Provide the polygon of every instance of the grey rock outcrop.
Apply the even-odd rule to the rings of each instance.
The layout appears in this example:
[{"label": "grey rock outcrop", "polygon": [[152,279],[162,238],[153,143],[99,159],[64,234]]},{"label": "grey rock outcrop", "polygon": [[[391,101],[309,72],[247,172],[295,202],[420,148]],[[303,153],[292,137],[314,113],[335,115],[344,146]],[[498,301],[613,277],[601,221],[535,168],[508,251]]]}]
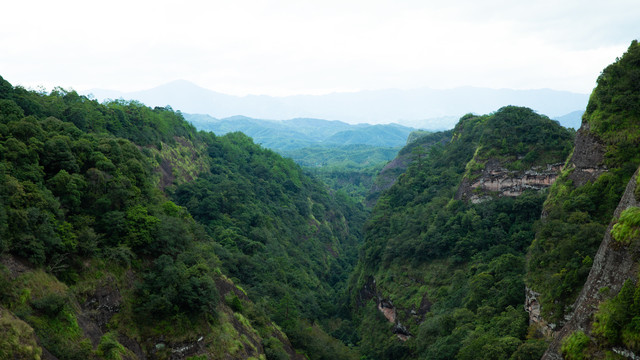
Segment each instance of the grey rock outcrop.
[{"label": "grey rock outcrop", "polygon": [[576,134],[573,154],[569,162],[568,166],[573,169],[569,177],[573,182],[576,187],[582,186],[589,181],[593,181],[598,178],[601,174],[607,171],[604,161],[605,150],[604,146],[595,135],[591,134],[589,130],[590,126],[587,122],[583,122],[581,127]]},{"label": "grey rock outcrop", "polygon": [[548,187],[552,185],[558,177],[563,164],[547,164],[546,167],[535,167],[525,171],[515,171],[506,169],[498,159],[489,159],[486,163],[484,169],[472,180],[466,176],[462,181],[456,194],[456,199],[462,199],[471,201],[473,203],[480,203],[486,199],[490,198],[491,194],[500,196],[515,197],[519,196],[526,190],[540,190]]}]

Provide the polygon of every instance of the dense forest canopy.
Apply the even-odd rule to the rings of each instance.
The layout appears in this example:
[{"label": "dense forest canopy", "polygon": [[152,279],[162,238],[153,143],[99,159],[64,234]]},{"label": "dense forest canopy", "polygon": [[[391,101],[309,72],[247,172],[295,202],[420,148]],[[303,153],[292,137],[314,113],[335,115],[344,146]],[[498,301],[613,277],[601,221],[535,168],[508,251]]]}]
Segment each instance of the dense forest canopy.
[{"label": "dense forest canopy", "polygon": [[[227,276],[245,288],[248,299],[231,301],[235,316],[249,316],[249,327],[257,328],[265,343],[263,348],[282,356],[281,340],[270,335],[268,318],[280,324],[297,348],[311,353],[312,358],[350,357],[349,349],[325,333],[329,319],[342,310],[340,299],[347,276],[356,261],[356,250],[365,213],[361,205],[342,194],[329,193],[325,186],[303,174],[298,165],[254,144],[251,139],[237,132],[220,138],[211,133],[198,132],[171,108],[149,108],[138,102],[115,101],[102,104],[61,88],[48,93],[29,91],[0,80],[0,251],[26,260],[31,266],[40,267],[74,291],[87,286],[87,273],[116,278],[123,283],[124,307],[113,326],[118,334],[133,337],[155,334],[170,322],[193,326],[220,327],[219,286]],[[78,310],[70,309],[41,310],[54,297],[79,300],[79,294],[50,294],[21,301],[17,280],[3,276],[3,286],[16,289],[4,295],[2,304],[32,327],[48,349],[61,358],[82,358],[91,352],[91,345],[83,341],[81,330],[63,339],[50,334],[59,313],[74,320]],[[74,350],[65,355],[65,347],[75,344]],[[129,271],[134,280],[122,278]]]}]

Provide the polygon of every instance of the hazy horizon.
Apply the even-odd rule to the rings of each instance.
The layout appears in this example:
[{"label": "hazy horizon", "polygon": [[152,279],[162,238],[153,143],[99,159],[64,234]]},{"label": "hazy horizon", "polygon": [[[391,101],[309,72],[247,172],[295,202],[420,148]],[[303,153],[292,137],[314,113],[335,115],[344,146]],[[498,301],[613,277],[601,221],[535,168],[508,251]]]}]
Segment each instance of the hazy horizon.
[{"label": "hazy horizon", "polygon": [[319,95],[299,95],[284,97],[273,97],[268,95],[239,97],[213,91],[184,80],[180,80],[142,91],[124,93],[115,91],[97,89],[81,92],[86,95],[90,94],[100,101],[111,99],[137,100],[149,106],[170,106],[174,109],[191,114],[206,114],[219,119],[240,115],[256,119],[283,120],[298,118],[312,118],[342,121],[351,124],[365,123],[372,124],[396,123],[417,128],[436,130],[451,128],[459,117],[467,113],[485,114],[493,112],[506,105],[526,106],[552,118],[566,115],[572,112],[586,108],[589,95],[546,89],[523,90],[505,89],[491,89],[476,87],[461,87],[453,89],[438,90],[425,87],[411,90],[389,89]]},{"label": "hazy horizon", "polygon": [[[177,83],[188,83],[207,90],[226,95],[243,98],[248,97],[265,96],[279,98],[298,96],[319,96],[337,94],[350,94],[364,92],[389,91],[435,90],[440,91],[454,90],[468,88],[474,88],[496,90],[518,90],[522,91],[533,90],[548,90],[565,92],[583,95],[589,95],[591,91],[585,92],[579,92],[546,87],[534,88],[525,88],[521,89],[504,87],[498,88],[485,87],[469,85],[464,85],[452,87],[440,87],[420,86],[404,88],[395,87],[355,90],[339,90],[315,93],[301,93],[285,95],[274,95],[259,93],[235,94],[212,89],[192,81],[184,79],[175,79],[170,81],[143,88],[135,89],[127,91],[111,88],[88,88],[84,89],[68,88],[64,90],[72,90],[82,94],[91,94],[95,91],[101,91],[116,92],[124,94],[138,93]],[[36,89],[36,87],[30,87],[30,89]]]},{"label": "hazy horizon", "polygon": [[614,0],[606,3],[571,0],[559,3],[551,0],[524,2],[453,0],[445,3],[425,1],[340,1],[306,2],[282,0],[263,2],[257,0],[172,2],[115,0],[107,6],[71,0],[54,3],[42,0],[6,3],[7,15],[0,30],[0,67],[1,75],[14,85],[49,89],[58,86],[79,91],[94,89],[112,89],[124,92],[140,91],[181,79],[221,93],[239,96],[252,94],[273,96],[312,95],[386,89],[449,89],[469,86],[496,89],[551,89],[585,94],[590,93],[601,70],[621,55],[640,32],[640,8],[631,0]]}]

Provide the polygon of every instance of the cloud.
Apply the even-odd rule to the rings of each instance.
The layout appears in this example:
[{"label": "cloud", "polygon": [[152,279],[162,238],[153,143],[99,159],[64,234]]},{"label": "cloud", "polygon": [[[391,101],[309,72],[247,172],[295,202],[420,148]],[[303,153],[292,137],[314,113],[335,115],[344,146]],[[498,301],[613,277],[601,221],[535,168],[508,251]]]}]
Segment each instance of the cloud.
[{"label": "cloud", "polygon": [[0,31],[0,68],[7,79],[15,83],[71,86],[78,89],[98,87],[126,90],[136,90],[183,78],[215,90],[237,94],[264,93],[279,95],[298,93],[321,93],[353,89],[405,88],[427,86],[442,88],[466,85],[523,88],[545,87],[589,93],[600,70],[622,53],[631,40],[640,33],[640,8],[631,1],[500,1],[337,1],[134,1],[89,2],[83,1],[25,1],[6,3],[7,15]]}]

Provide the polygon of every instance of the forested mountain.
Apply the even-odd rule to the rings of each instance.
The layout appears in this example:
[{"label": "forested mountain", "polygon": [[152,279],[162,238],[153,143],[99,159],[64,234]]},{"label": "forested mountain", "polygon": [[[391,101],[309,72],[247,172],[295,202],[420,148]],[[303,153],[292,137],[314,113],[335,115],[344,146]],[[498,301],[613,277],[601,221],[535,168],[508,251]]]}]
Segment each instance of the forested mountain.
[{"label": "forested mountain", "polygon": [[558,167],[570,152],[573,134],[555,122],[526,108],[505,107],[492,114],[481,116],[469,115],[463,116],[452,132],[424,136],[401,152],[412,156],[408,168],[389,189],[382,193],[365,228],[365,238],[358,266],[351,280],[351,301],[355,318],[359,319],[360,350],[369,359],[472,359],[539,358],[546,347],[545,341],[527,338],[528,320],[522,306],[524,299],[525,254],[535,235],[534,223],[539,218],[547,187],[557,175]]},{"label": "forested mountain", "polygon": [[614,357],[614,353],[639,352],[640,291],[637,284],[638,234],[638,201],[640,197],[636,177],[632,177],[640,164],[640,45],[634,40],[627,52],[614,63],[604,69],[598,79],[577,134],[574,151],[558,180],[552,188],[544,206],[544,216],[539,224],[535,240],[530,249],[526,284],[530,289],[528,303],[533,306],[532,319],[544,333],[560,330],[544,358],[559,358],[561,354],[569,359]]},{"label": "forested mountain", "polygon": [[273,150],[281,151],[291,150],[320,145],[324,146],[337,147],[345,145],[365,145],[390,148],[403,146],[406,142],[408,135],[415,129],[395,124],[376,125],[364,124],[351,125],[340,121],[333,121],[317,119],[299,118],[281,121],[254,119],[243,116],[237,116],[221,119],[216,119],[206,115],[197,115],[185,114],[185,119],[192,123],[196,128],[213,132],[218,135],[239,131],[253,138],[255,142]]},{"label": "forested mountain", "polygon": [[400,148],[406,144],[408,136],[414,129],[395,124],[377,125],[362,124],[352,125],[339,121],[332,121],[317,119],[294,119],[281,121],[253,119],[242,116],[236,116],[219,120],[206,115],[185,114],[185,118],[199,129],[211,131],[219,135],[238,131],[246,134],[253,138],[255,142],[276,151],[286,157],[290,158],[335,190],[344,192],[362,202],[371,188],[376,174],[386,163],[394,158]]},{"label": "forested mountain", "polygon": [[356,354],[324,331],[339,332],[350,324],[330,319],[344,311],[339,300],[348,275],[354,263],[365,213],[357,203],[328,192],[324,185],[304,175],[295,163],[255,144],[239,132],[222,137],[198,131],[170,108],[150,108],[136,102],[118,101],[102,104],[59,88],[48,94],[13,87],[0,77],[0,313],[0,357],[61,359],[116,358],[303,358],[294,349],[314,359],[351,358]]}]

